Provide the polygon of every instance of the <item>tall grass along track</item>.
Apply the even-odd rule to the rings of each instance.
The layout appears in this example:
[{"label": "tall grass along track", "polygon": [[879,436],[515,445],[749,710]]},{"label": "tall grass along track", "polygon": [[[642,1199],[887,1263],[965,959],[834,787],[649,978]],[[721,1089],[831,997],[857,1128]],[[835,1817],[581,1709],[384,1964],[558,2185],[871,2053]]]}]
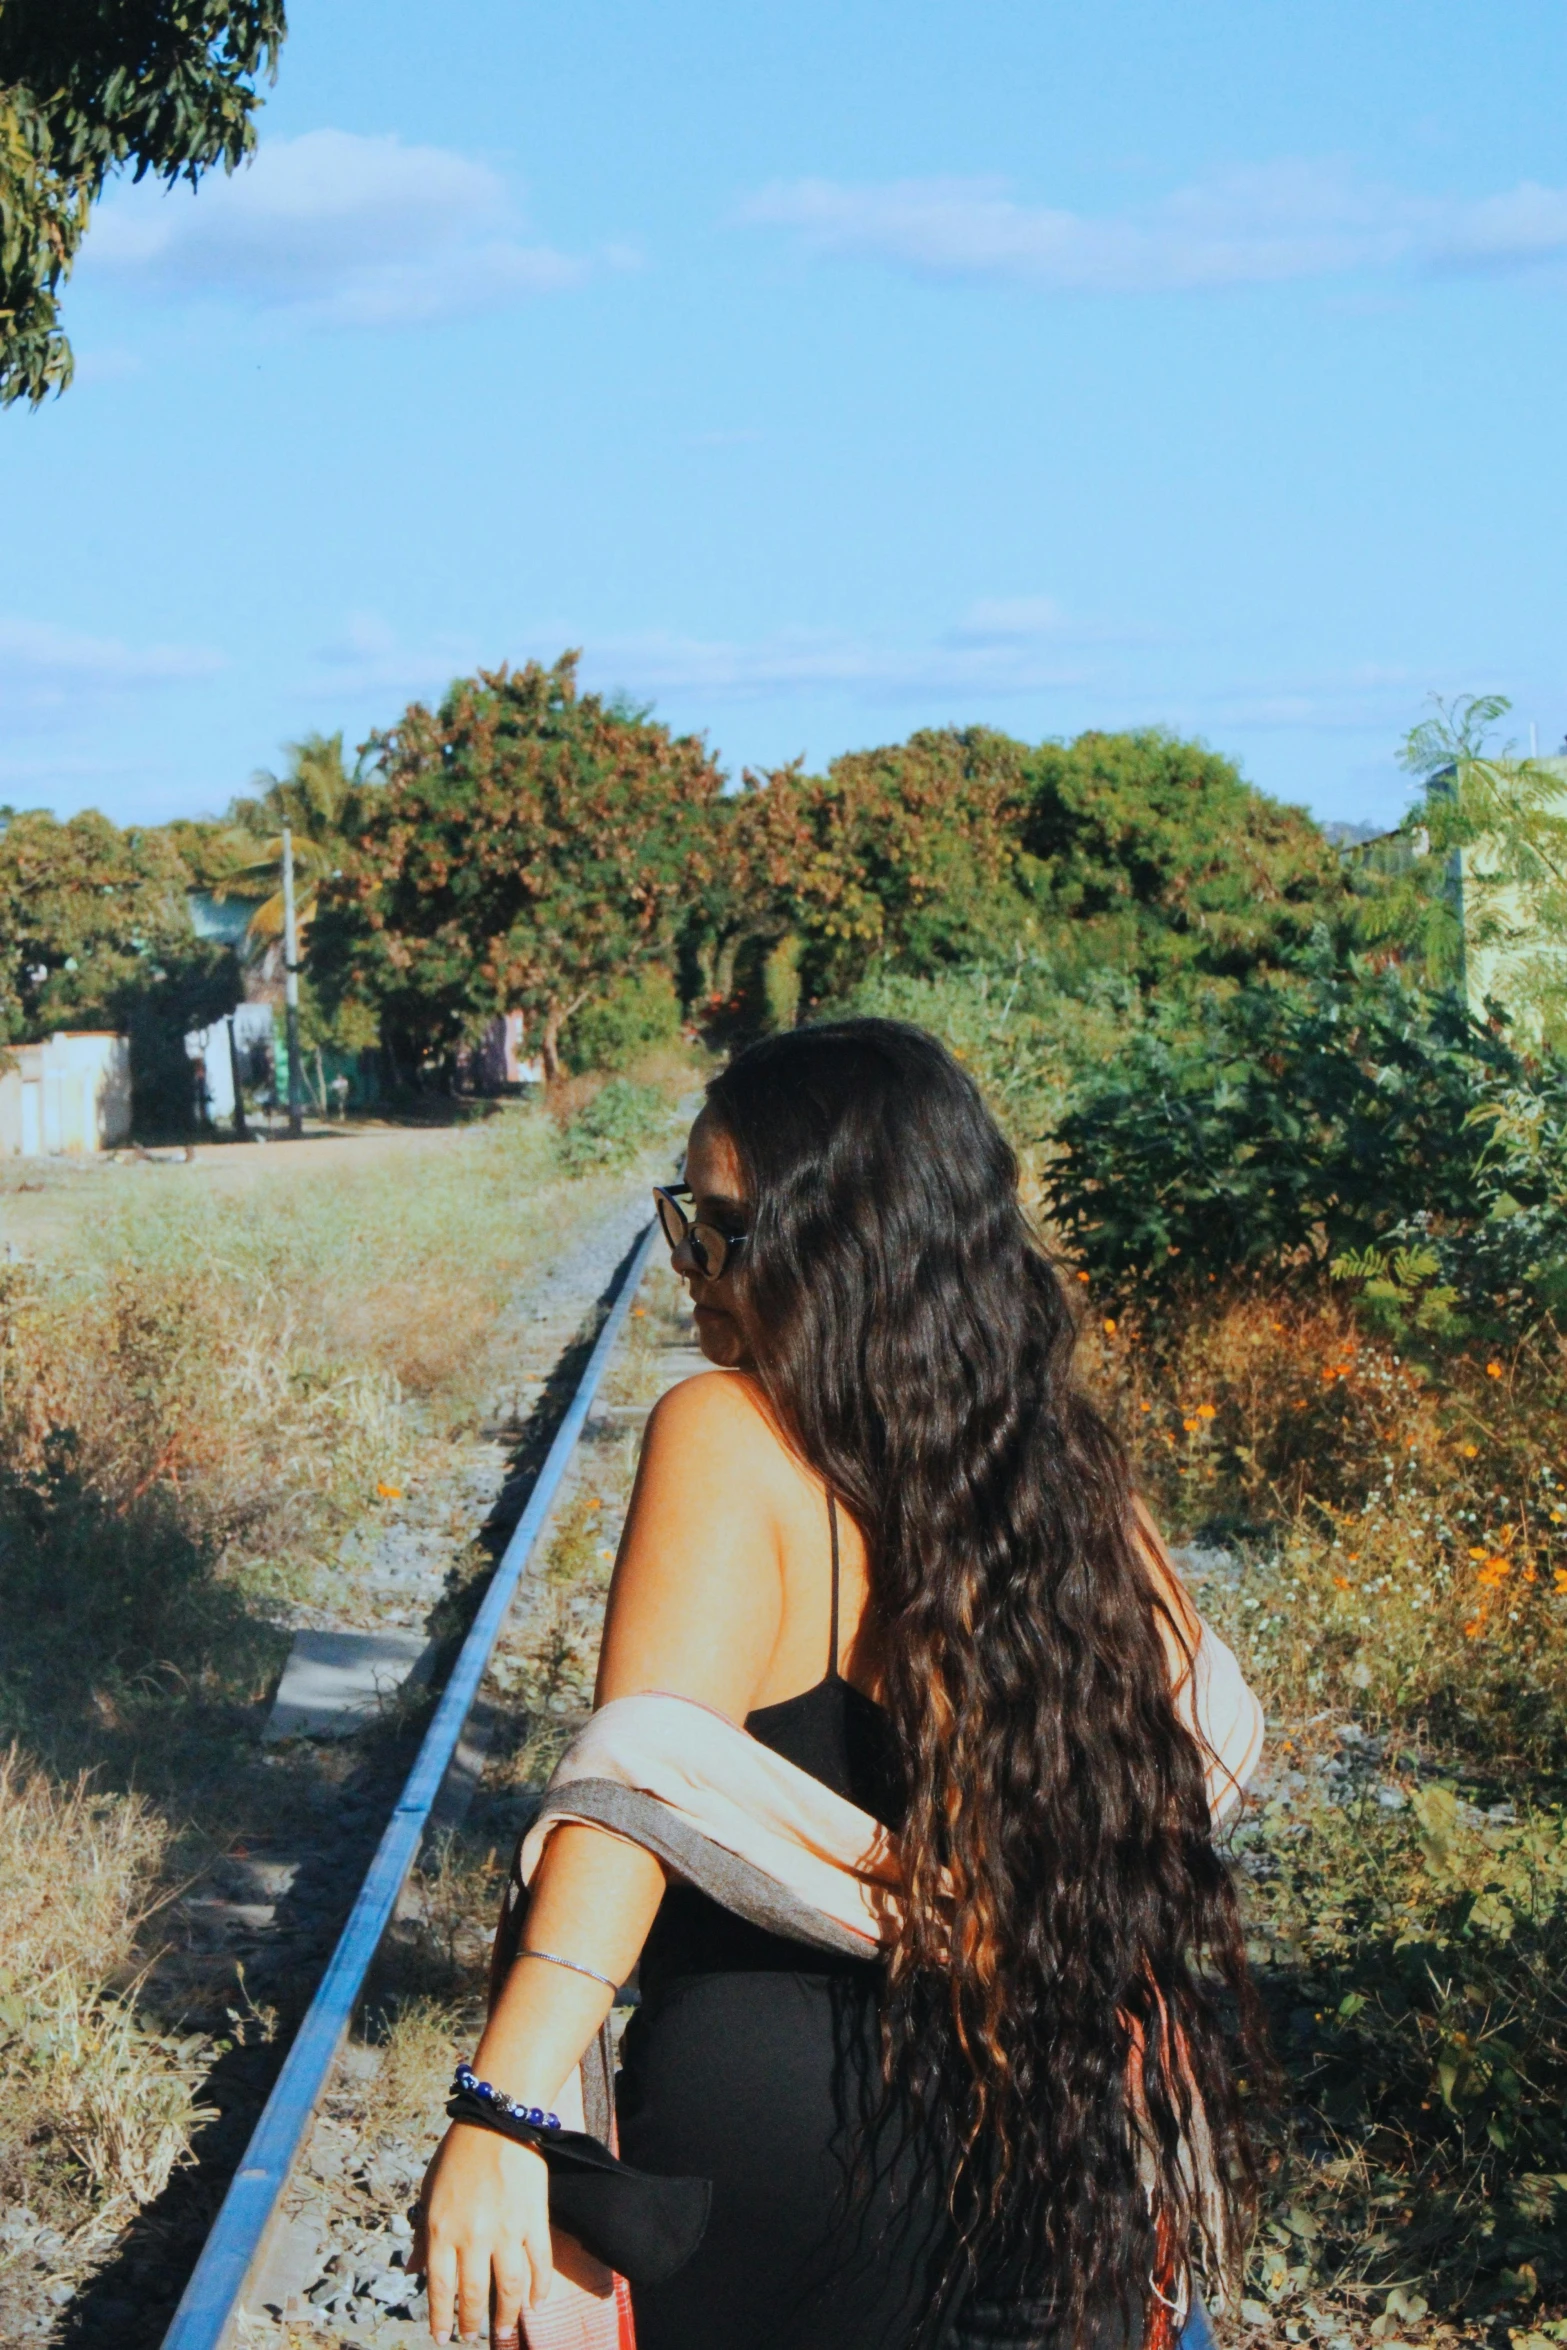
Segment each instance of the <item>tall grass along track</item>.
[{"label": "tall grass along track", "polygon": [[235,2310],[371,1965],[416,1855],[513,1595],[555,1499],[653,1247],[654,1226],[640,1237],[550,1450],[479,1607],[355,1903],[165,2337],[166,2350],[214,2350],[229,2337]]},{"label": "tall grass along track", "polygon": [[569,1402],[663,1155],[656,1117],[644,1127],[647,1168],[569,1166],[555,1120],[527,1110],[440,1137],[352,1136],[308,1168],[251,1176],[238,1203],[198,1168],[112,1170],[72,1187],[69,1245],[0,1268],[0,1754],[14,1748],[0,1802],[0,2083],[0,2337],[9,2345],[113,2336],[127,2350],[156,2344],[407,1775],[434,1700],[428,1687],[398,1694],[349,1738],[257,1741],[291,1633],[394,1631],[444,1679]]},{"label": "tall grass along track", "polygon": [[297,2350],[326,2341],[377,2350],[414,2350],[427,2324],[423,2293],[405,2265],[411,2231],[405,2213],[444,2124],[443,2105],[454,2056],[470,2049],[481,2019],[489,1940],[504,1861],[559,1751],[587,1714],[612,1557],[629,1499],[642,1426],[656,1396],[702,1365],[684,1300],[672,1275],[655,1266],[644,1279],[562,1482],[539,1555],[507,1613],[482,1691],[494,1732],[462,1824],[428,1839],[359,2005],[350,2039],[324,2084],[265,2251],[244,2293],[235,2336],[251,2350]]}]

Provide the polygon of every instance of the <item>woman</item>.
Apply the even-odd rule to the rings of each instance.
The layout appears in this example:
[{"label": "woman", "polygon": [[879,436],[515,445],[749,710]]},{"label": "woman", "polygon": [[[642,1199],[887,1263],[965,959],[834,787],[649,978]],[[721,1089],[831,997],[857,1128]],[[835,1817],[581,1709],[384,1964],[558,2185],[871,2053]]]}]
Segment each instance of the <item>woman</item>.
[{"label": "woman", "polygon": [[[1070,1380],[1073,1314],[1019,1207],[1016,1162],[965,1074],[929,1035],[896,1022],[843,1021],[761,1041],[715,1079],[690,1138],[682,1198],[660,1203],[711,1371],[669,1392],[651,1416],[609,1602],[597,1694],[600,1707],[646,1691],[697,1701],[898,1832],[904,1890],[886,1964],[826,1956],[729,1915],[641,1848],[584,1823],[557,1826],[533,1879],[523,1935],[474,2065],[523,2105],[549,2106],[640,1957],[642,2003],[625,2036],[618,2114],[621,2154],[643,2170],[711,2179],[711,2217],[697,2253],[665,2283],[635,2292],[637,2350],[996,2350],[1154,2344],[1189,2303],[1190,2259],[1224,2260],[1247,2222],[1253,2177],[1220,2012],[1251,2016],[1234,1894],[1213,1843],[1203,1758],[1171,1691],[1200,1628],[1134,1504],[1122,1450]],[[546,2166],[532,2148],[459,2124],[447,2137],[425,2196],[434,2338],[495,2326],[543,2300],[551,2275]]]}]

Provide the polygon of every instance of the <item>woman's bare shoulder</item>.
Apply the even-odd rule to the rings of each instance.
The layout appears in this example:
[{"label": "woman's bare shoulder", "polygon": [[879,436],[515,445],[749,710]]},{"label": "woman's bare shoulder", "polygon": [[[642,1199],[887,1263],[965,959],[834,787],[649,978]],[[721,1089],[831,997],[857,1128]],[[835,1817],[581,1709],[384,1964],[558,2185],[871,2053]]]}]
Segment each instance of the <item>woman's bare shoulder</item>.
[{"label": "woman's bare shoulder", "polygon": [[783,1463],[792,1457],[774,1422],[757,1382],[744,1372],[714,1368],[689,1377],[665,1392],[650,1414],[647,1432],[648,1445],[671,1446],[718,1439],[740,1448],[755,1462],[774,1458]]}]

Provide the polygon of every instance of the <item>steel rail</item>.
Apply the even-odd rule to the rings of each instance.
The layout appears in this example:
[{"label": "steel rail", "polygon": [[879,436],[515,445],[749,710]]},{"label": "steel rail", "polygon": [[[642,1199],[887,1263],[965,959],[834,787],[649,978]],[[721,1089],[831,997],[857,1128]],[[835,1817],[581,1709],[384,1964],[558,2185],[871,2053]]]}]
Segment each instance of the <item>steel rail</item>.
[{"label": "steel rail", "polygon": [[356,1899],[203,2247],[163,2342],[163,2350],[220,2350],[245,2289],[306,2129],[349,2024],[359,1992],[397,1903],[519,1580],[538,1539],[648,1262],[658,1230],[655,1220],[643,1232],[532,1491],[490,1582]]}]

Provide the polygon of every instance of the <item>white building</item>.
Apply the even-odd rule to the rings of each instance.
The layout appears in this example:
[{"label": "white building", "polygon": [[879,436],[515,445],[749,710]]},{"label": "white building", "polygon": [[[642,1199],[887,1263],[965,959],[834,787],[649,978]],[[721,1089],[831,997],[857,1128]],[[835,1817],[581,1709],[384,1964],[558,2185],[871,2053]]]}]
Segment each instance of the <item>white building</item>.
[{"label": "white building", "polygon": [[132,1110],[129,1043],[126,1038],[107,1032],[57,1032],[45,1042],[12,1048],[12,1065],[0,1073],[0,1156],[84,1155],[116,1147],[131,1136]]}]

